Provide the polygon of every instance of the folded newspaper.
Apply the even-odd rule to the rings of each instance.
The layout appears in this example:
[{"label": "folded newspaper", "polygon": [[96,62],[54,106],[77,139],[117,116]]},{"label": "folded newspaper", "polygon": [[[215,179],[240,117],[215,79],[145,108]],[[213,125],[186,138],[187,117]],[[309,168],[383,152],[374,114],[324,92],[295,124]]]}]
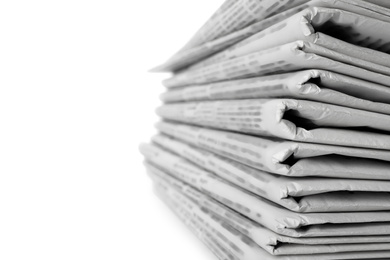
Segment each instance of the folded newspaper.
[{"label": "folded newspaper", "polygon": [[199,30],[191,40],[184,46],[182,50],[190,48],[220,37],[238,29],[243,28],[247,25],[288,9],[306,2],[308,0],[297,0],[293,1],[289,0],[280,0],[276,2],[269,0],[262,1],[254,0],[241,0],[237,1],[233,0],[227,0],[221,7]]},{"label": "folded newspaper", "polygon": [[167,122],[160,122],[156,126],[159,131],[165,134],[190,144],[207,150],[219,155],[232,159],[246,165],[265,171],[293,177],[312,176],[340,178],[369,179],[377,179],[390,180],[390,174],[388,170],[390,166],[390,151],[370,149],[306,143],[278,140],[261,137],[257,137],[222,131],[199,127]]},{"label": "folded newspaper", "polygon": [[[191,48],[221,37],[222,36],[238,30],[248,25],[274,15],[302,4],[310,2],[309,0],[281,0],[277,1],[269,0],[265,0],[261,1],[257,0],[244,0],[236,1],[232,0],[226,2],[206,23],[182,49],[183,50]],[[352,11],[366,9],[368,13],[370,11],[389,16],[389,12],[387,8],[383,8],[369,3],[370,2],[390,8],[390,4],[385,0],[379,0],[358,1],[354,0],[344,1],[332,1],[328,2],[327,7],[337,8],[341,5],[339,2],[350,4]]]},{"label": "folded newspaper", "polygon": [[[205,197],[210,197],[244,216],[276,233],[290,237],[301,238],[327,238],[338,237],[384,236],[388,236],[390,231],[389,222],[390,217],[388,212],[357,212],[335,213],[299,213],[290,211],[280,207],[275,204],[236,187],[219,179],[210,177],[208,180],[204,179],[198,184],[196,189],[200,191]],[[149,160],[146,164],[146,168],[154,170],[155,173],[160,173],[158,176],[168,181],[172,179],[180,182],[184,182],[177,172],[172,172],[165,169],[161,170],[161,166],[155,164]],[[194,187],[194,183],[186,189],[189,197]],[[207,208],[208,202],[201,200],[202,206]],[[173,178],[169,175],[176,176]],[[187,180],[187,184],[191,181]]]},{"label": "folded newspaper", "polygon": [[[341,0],[313,0],[311,1],[293,1],[294,6],[288,6],[284,7],[285,11],[272,14],[265,19],[261,16],[241,16],[235,17],[227,15],[222,16],[217,13],[213,16],[218,20],[226,19],[221,23],[226,25],[226,20],[236,20],[241,25],[249,24],[249,26],[236,28],[226,28],[219,34],[208,34],[213,37],[202,37],[199,35],[205,33],[199,32],[195,37],[199,43],[189,45],[176,54],[164,64],[153,70],[156,71],[174,71],[188,66],[210,55],[263,30],[309,7],[321,7],[332,8],[345,11],[380,20],[390,22],[388,9],[373,4],[358,0],[349,1]],[[382,1],[382,5],[386,4],[389,5],[388,1]],[[217,28],[215,24],[208,28]],[[213,24],[212,18],[208,23]],[[207,27],[200,30],[206,31]],[[274,1],[268,2],[274,4]]]},{"label": "folded newspaper", "polygon": [[[268,253],[264,250],[262,250],[255,246],[250,240],[240,234],[233,228],[229,227],[226,225],[217,225],[216,228],[212,228],[210,223],[206,223],[198,217],[192,217],[191,211],[185,210],[181,204],[168,196],[166,193],[166,189],[157,184],[156,187],[156,193],[177,215],[205,245],[207,245],[218,258],[222,260],[231,259],[231,260],[244,259],[252,259],[247,257],[253,257],[254,259],[271,260],[297,260],[308,259],[312,260],[343,259],[387,259],[384,257],[390,257],[390,252],[385,250],[381,251],[364,251],[327,254],[319,254],[275,256]],[[224,231],[223,233],[218,230]],[[243,258],[244,256],[248,258]]]},{"label": "folded newspaper", "polygon": [[254,194],[244,190],[198,167],[182,158],[155,148],[145,146],[141,146],[141,151],[149,163],[159,168],[163,169],[180,180],[194,187],[240,213],[280,234],[296,237],[352,236],[371,235],[390,235],[390,212],[386,211],[359,212],[327,213],[303,213],[293,212],[281,207],[274,203]]},{"label": "folded newspaper", "polygon": [[[273,255],[321,254],[347,252],[356,252],[376,250],[385,250],[389,248],[390,236],[341,237],[315,238],[293,238],[277,234],[237,213],[225,206],[189,187],[177,181],[173,180],[175,187],[169,182],[160,177],[155,173],[156,169],[149,169],[149,174],[164,195],[170,199],[175,204],[175,208],[182,209],[179,211],[184,219],[183,213],[186,212],[186,219],[195,219],[200,218],[202,222],[208,222],[210,227],[221,228],[231,230],[235,233],[240,235],[254,247],[260,246],[264,250]],[[208,201],[207,206],[202,206],[202,201]],[[170,176],[165,177],[172,179]],[[191,193],[185,192],[190,190]]]},{"label": "folded newspaper", "polygon": [[303,99],[321,102],[386,114],[390,114],[390,88],[385,86],[346,76],[332,72],[320,70],[306,70],[303,71],[267,76],[227,81],[170,90],[164,93],[160,96],[161,100],[166,103],[189,101],[218,100],[239,99],[274,98],[282,97],[287,98]]},{"label": "folded newspaper", "polygon": [[390,116],[388,115],[310,101],[290,99],[255,99],[249,100],[214,101],[195,102],[163,105],[157,109],[157,114],[166,119],[192,124],[217,128],[255,135],[275,137],[303,142],[339,145],[390,150]]},{"label": "folded newspaper", "polygon": [[258,76],[290,72],[298,70],[315,69],[329,70],[338,73],[379,84],[388,85],[390,70],[387,66],[380,65],[331,50],[313,43],[300,40],[269,49],[226,60],[200,68],[181,71],[170,78],[164,81],[164,85],[169,88],[200,84]]},{"label": "folded newspaper", "polygon": [[[383,55],[390,52],[390,36],[386,33],[390,23],[389,17],[384,21],[341,10],[336,9],[313,7],[304,10],[295,15],[272,26],[258,33],[215,55],[190,67],[188,71],[233,58],[242,56],[299,40],[305,41],[345,55],[360,59],[377,65],[389,66],[389,55]],[[375,31],[371,29],[375,27]]]},{"label": "folded newspaper", "polygon": [[[255,169],[229,159],[189,145],[164,135],[158,135],[153,138],[153,143],[177,155],[182,157],[227,181],[231,182],[244,189],[278,204],[288,209],[299,212],[371,211],[386,210],[390,210],[390,181],[348,179],[320,178],[298,178],[284,177]],[[327,163],[329,169],[337,169],[339,162],[336,160]],[[150,149],[159,148],[151,146]],[[156,151],[162,152],[161,149]]]}]

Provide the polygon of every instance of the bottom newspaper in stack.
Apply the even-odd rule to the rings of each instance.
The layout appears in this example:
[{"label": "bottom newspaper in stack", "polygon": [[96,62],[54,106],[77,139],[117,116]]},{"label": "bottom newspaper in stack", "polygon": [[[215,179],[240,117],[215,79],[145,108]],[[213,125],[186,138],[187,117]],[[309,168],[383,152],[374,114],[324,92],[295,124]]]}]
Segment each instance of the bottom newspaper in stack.
[{"label": "bottom newspaper in stack", "polygon": [[389,194],[390,188],[387,182],[382,180],[364,180],[309,177],[299,178],[280,176],[254,169],[229,159],[163,135],[157,135],[152,144],[141,145],[140,149],[146,159],[145,165],[155,184],[157,194],[220,259],[369,259],[390,258],[390,215]]}]

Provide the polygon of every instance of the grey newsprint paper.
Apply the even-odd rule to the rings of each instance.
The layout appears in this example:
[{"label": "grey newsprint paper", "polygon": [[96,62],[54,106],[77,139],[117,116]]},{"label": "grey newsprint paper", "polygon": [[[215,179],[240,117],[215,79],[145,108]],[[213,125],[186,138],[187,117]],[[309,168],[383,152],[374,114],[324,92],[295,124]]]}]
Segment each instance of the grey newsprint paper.
[{"label": "grey newsprint paper", "polygon": [[142,145],[141,150],[148,162],[166,171],[177,178],[215,199],[253,220],[269,228],[275,232],[281,234],[294,237],[318,237],[341,236],[384,235],[390,235],[390,215],[389,211],[367,212],[322,213],[305,213],[293,212],[263,198],[238,187],[237,186],[214,175],[175,155],[147,145]]},{"label": "grey newsprint paper", "polygon": [[[162,65],[154,69],[154,71],[173,71],[178,70],[194,63],[228,47],[268,28],[310,7],[321,7],[337,9],[387,22],[390,21],[388,9],[380,6],[363,1],[357,0],[314,0],[310,1],[290,1],[289,5],[280,1],[276,5],[274,1],[248,1],[247,4],[271,4],[272,6],[264,13],[258,14],[266,9],[259,6],[254,6],[251,8],[257,12],[255,16],[247,9],[241,7],[240,11],[245,15],[232,15],[228,13],[224,13],[225,8],[221,8],[222,12],[217,12],[207,23],[206,27],[202,28],[193,38],[192,43],[190,43],[166,62]],[[370,1],[390,7],[389,1],[384,0],[378,3],[380,1]],[[274,8],[278,8],[277,12],[269,13]],[[240,26],[225,26],[232,23]],[[233,5],[231,11],[237,7]],[[241,1],[237,1],[241,4],[246,4]]]},{"label": "grey newsprint paper", "polygon": [[156,126],[159,131],[165,134],[190,144],[242,163],[257,169],[269,172],[293,177],[312,176],[340,178],[363,179],[377,179],[390,180],[389,170],[390,151],[361,148],[347,147],[336,145],[326,145],[296,142],[257,136],[252,136],[200,127],[169,122],[159,122]]},{"label": "grey newsprint paper", "polygon": [[157,114],[166,119],[202,126],[210,127],[261,136],[267,136],[303,142],[327,144],[390,150],[390,115],[388,115],[317,102],[293,99],[252,99],[246,100],[212,101],[177,103],[179,104],[165,104],[157,109]]},{"label": "grey newsprint paper", "polygon": [[[193,231],[201,240],[205,240],[206,243],[220,259],[227,256],[231,259],[343,259],[348,256],[348,259],[373,258],[386,256],[390,253],[385,251],[388,247],[389,236],[340,237],[316,238],[294,238],[276,234],[265,227],[248,219],[188,186],[175,179],[153,166],[147,165],[149,174],[154,181],[157,193],[170,207]],[[368,256],[371,250],[372,255]]]},{"label": "grey newsprint paper", "polygon": [[310,100],[364,110],[386,114],[390,114],[390,88],[386,86],[358,79],[333,72],[321,70],[305,70],[303,71],[286,73],[268,76],[256,77],[212,83],[201,85],[195,85],[182,88],[168,90],[160,96],[161,100],[165,103],[169,103],[195,101],[216,100],[251,99],[274,98],[286,98]]},{"label": "grey newsprint paper", "polygon": [[[282,176],[255,169],[244,165],[235,161],[187,144],[164,135],[158,135],[152,138],[154,145],[149,148],[162,148],[182,157],[213,174],[259,196],[265,198],[293,211],[302,212],[371,211],[390,210],[390,186],[388,181],[372,180],[321,178],[312,177],[302,178],[295,178]],[[328,161],[329,169],[334,169],[338,167],[338,163],[336,159],[334,162]]]},{"label": "grey newsprint paper", "polygon": [[153,182],[156,193],[194,234],[221,260],[390,259],[390,33],[390,1],[382,0],[227,0],[195,34],[186,45],[163,64],[152,71],[172,73],[163,83],[167,90],[159,96],[163,104],[155,110],[162,121],[156,124],[158,133],[139,147],[148,173]]}]

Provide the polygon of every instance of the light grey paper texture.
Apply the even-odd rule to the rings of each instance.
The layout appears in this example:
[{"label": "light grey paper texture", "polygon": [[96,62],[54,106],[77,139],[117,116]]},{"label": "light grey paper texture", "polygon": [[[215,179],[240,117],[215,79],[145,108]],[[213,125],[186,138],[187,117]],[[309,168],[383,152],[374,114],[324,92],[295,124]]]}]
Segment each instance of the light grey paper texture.
[{"label": "light grey paper texture", "polygon": [[162,94],[160,97],[163,102],[168,103],[191,101],[247,99],[266,98],[276,98],[280,97],[309,100],[332,104],[386,114],[390,114],[390,88],[385,86],[327,71],[319,70],[307,70],[303,71],[275,75],[219,82],[209,84],[192,86],[176,89],[172,89]]},{"label": "light grey paper texture", "polygon": [[212,64],[264,50],[299,40],[306,41],[336,52],[365,61],[376,70],[388,72],[385,68],[389,66],[389,54],[390,37],[387,32],[389,25],[389,17],[384,21],[333,8],[328,8],[315,7],[308,8],[295,15],[272,26],[240,42],[233,46],[190,67],[187,71],[203,67]]},{"label": "light grey paper texture", "polygon": [[[292,238],[279,235],[252,221],[231,210],[210,198],[208,198],[195,190],[177,181],[173,180],[174,185],[157,176],[156,169],[149,169],[149,173],[156,185],[160,189],[159,193],[174,203],[175,207],[174,212],[178,210],[183,219],[187,219],[201,220],[198,222],[208,222],[212,228],[220,230],[226,229],[242,238],[251,248],[256,248],[256,245],[273,255],[282,255],[321,254],[347,252],[386,250],[389,246],[389,237],[384,236],[352,237],[318,238]],[[202,201],[207,201],[207,206],[203,206]],[[181,214],[184,210],[187,214],[185,215]],[[230,237],[231,233],[226,235]],[[172,179],[168,176],[165,177]],[[252,241],[256,244],[255,246]],[[367,242],[361,243],[363,241]]]},{"label": "light grey paper texture", "polygon": [[[340,178],[365,179],[377,179],[390,180],[389,171],[390,152],[385,150],[381,150],[347,147],[332,145],[313,144],[279,140],[262,137],[257,137],[193,126],[168,122],[160,122],[156,126],[159,131],[165,134],[190,144],[231,159],[260,170],[293,177],[312,176]],[[331,167],[329,166],[337,162],[337,167]]]},{"label": "light grey paper texture", "polygon": [[276,204],[237,187],[237,186],[225,181],[210,173],[198,167],[182,158],[160,149],[149,145],[143,145],[139,148],[148,162],[153,165],[166,171],[173,176],[197,189],[256,222],[267,227],[277,233],[293,237],[322,237],[376,235],[390,235],[390,212],[369,212],[319,213],[301,213],[293,212],[281,207]]},{"label": "light grey paper texture", "polygon": [[315,69],[327,70],[375,83],[387,86],[390,79],[389,75],[389,68],[382,65],[378,65],[367,61],[340,53],[306,41],[297,41],[257,52],[223,61],[203,67],[195,69],[181,71],[170,78],[164,81],[164,85],[169,88],[201,84],[259,76],[284,73],[298,70]]},{"label": "light grey paper texture", "polygon": [[[227,158],[223,157],[189,145],[164,135],[158,135],[152,138],[153,143],[173,153],[182,157],[216,175],[223,179],[235,184],[240,187],[257,195],[267,199],[293,211],[302,212],[369,211],[390,210],[390,181],[360,180],[353,179],[311,178],[293,178],[280,176],[251,168]],[[336,169],[339,165],[336,159],[335,163],[328,162],[329,169]]]},{"label": "light grey paper texture", "polygon": [[167,104],[157,108],[157,114],[166,119],[192,124],[239,132],[254,135],[275,137],[303,142],[339,145],[390,150],[390,116],[388,115],[310,101],[290,99],[255,99],[251,100],[211,101]]},{"label": "light grey paper texture", "polygon": [[167,186],[163,186],[165,194],[176,206],[188,212],[190,218],[202,224],[202,225],[206,231],[219,237],[222,245],[227,249],[229,253],[239,259],[257,259],[259,254],[262,251],[259,246],[250,239],[225,223],[221,218],[216,215],[211,215],[207,209],[198,207],[196,204],[178,192],[172,189]]},{"label": "light grey paper texture", "polygon": [[228,34],[234,31],[241,29],[254,22],[259,21],[274,14],[281,12],[290,8],[301,4],[308,1],[306,0],[296,0],[292,1],[288,0],[280,0],[276,2],[271,0],[258,1],[256,0],[240,0],[236,1],[227,1],[198,31],[193,37],[182,49],[183,50],[189,49]]},{"label": "light grey paper texture", "polygon": [[[301,11],[309,7],[324,7],[342,10],[368,17],[389,22],[389,13],[388,9],[362,1],[324,0],[313,0],[291,8],[260,21],[247,20],[243,23],[248,23],[251,25],[235,31],[229,31],[228,35],[221,36],[206,42],[202,41],[200,44],[184,49],[176,54],[164,64],[154,69],[154,71],[174,71],[188,66],[206,57],[248,37],[260,32],[277,23],[284,20]],[[251,19],[253,16],[244,16],[240,19]]]},{"label": "light grey paper texture", "polygon": [[166,187],[160,184],[161,183],[156,183],[155,188],[155,193],[180,219],[192,232],[195,236],[205,244],[214,254],[218,259],[223,260],[230,259],[234,260],[238,260],[239,258],[232,254],[230,248],[225,247],[216,234],[209,232],[203,224],[192,216],[191,212],[185,210],[181,204],[176,202],[176,201],[168,196]]}]

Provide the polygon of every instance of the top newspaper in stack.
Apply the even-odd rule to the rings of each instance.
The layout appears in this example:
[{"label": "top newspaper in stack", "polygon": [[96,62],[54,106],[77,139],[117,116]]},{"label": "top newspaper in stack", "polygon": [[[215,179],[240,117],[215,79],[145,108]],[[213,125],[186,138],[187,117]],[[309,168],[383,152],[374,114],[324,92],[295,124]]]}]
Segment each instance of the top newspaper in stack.
[{"label": "top newspaper in stack", "polygon": [[377,83],[387,85],[389,79],[388,58],[382,56],[390,49],[390,39],[387,31],[390,25],[388,22],[336,9],[313,7],[301,12],[227,49],[176,74],[171,78],[164,81],[164,85],[170,88],[242,78],[251,76],[273,74],[303,69],[325,69]]},{"label": "top newspaper in stack", "polygon": [[268,27],[289,17],[308,7],[328,7],[343,10],[370,17],[384,20],[388,19],[389,13],[387,9],[377,5],[389,7],[389,1],[383,0],[372,0],[368,1],[354,0],[313,0],[275,1],[271,0],[263,1],[244,0],[238,1],[225,1],[225,3],[194,36],[191,41],[169,60],[164,64],[156,68],[155,71],[175,71],[183,68],[248,37],[261,31]]}]

